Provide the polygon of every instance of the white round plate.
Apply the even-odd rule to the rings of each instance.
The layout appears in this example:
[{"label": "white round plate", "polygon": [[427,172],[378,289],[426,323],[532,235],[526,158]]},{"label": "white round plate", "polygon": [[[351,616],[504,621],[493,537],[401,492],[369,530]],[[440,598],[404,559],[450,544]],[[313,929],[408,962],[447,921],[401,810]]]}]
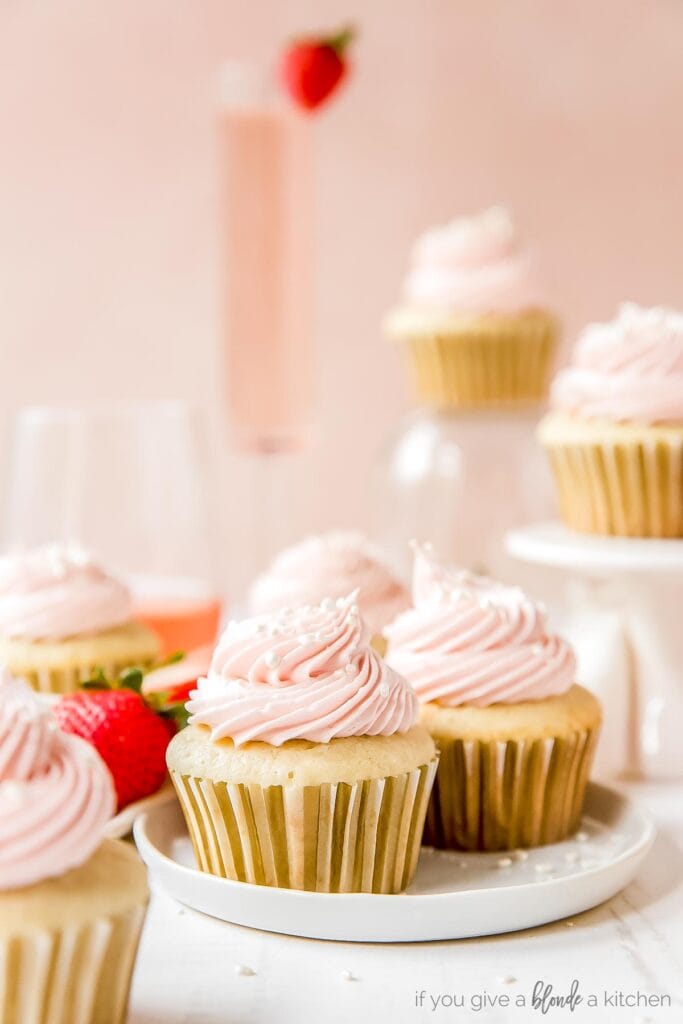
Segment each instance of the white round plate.
[{"label": "white round plate", "polygon": [[594,571],[615,571],[660,573],[683,572],[683,541],[675,539],[631,538],[590,535],[574,532],[558,521],[540,523],[513,530],[506,535],[506,546],[509,554],[522,561],[554,567]]},{"label": "white round plate", "polygon": [[366,942],[406,942],[463,938],[508,932],[543,924],[589,909],[620,891],[632,879],[654,838],[654,827],[648,816],[625,797],[603,786],[589,785],[582,828],[571,840],[522,853],[464,854],[423,849],[416,877],[406,894],[396,895],[310,893],[225,880],[196,870],[189,839],[178,803],[167,803],[143,814],[135,823],[134,834],[140,853],[154,876],[181,903],[222,920],[264,930],[311,938]]}]

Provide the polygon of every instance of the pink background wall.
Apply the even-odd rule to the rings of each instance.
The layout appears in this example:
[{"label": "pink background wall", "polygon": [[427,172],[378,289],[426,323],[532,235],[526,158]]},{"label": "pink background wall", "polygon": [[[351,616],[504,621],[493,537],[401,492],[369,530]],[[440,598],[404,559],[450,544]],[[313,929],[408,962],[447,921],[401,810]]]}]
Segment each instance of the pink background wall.
[{"label": "pink background wall", "polygon": [[[572,3],[411,0],[237,3],[233,0],[122,0],[106,3],[89,0],[5,0],[0,9],[0,443],[14,409],[23,402],[85,397],[184,396],[215,406],[221,392],[216,261],[218,234],[212,103],[216,67],[226,56],[270,56],[291,33],[354,19],[361,27],[354,79],[344,96],[320,119],[318,183],[318,341],[320,356],[321,440],[312,458],[320,491],[292,500],[295,528],[365,521],[366,478],[376,451],[406,404],[402,366],[380,340],[379,320],[396,295],[411,239],[425,226],[496,201],[510,204],[526,234],[538,241],[570,337],[585,319],[608,314],[621,298],[683,306],[683,5],[675,0],[576,0]],[[225,455],[228,495],[240,494],[243,476]]]}]

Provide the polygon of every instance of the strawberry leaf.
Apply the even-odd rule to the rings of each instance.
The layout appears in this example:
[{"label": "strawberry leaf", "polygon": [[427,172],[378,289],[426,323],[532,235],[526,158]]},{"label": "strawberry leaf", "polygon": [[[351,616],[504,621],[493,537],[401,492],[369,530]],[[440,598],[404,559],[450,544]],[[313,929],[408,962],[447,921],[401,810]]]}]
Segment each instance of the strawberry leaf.
[{"label": "strawberry leaf", "polygon": [[132,690],[136,693],[140,694],[144,675],[142,670],[138,667],[131,667],[123,670],[119,675],[118,680],[119,687]]}]

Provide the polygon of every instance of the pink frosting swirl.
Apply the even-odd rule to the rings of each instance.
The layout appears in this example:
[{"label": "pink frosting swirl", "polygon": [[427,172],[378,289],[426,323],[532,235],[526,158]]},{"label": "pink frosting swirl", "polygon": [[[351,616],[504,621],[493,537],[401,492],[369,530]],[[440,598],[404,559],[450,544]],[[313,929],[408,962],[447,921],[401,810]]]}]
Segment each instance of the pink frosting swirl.
[{"label": "pink frosting swirl", "polygon": [[231,738],[237,746],[257,739],[278,747],[293,738],[325,743],[334,738],[367,735],[389,735],[410,730],[417,718],[417,699],[405,680],[389,667],[370,646],[369,633],[359,613],[355,594],[335,601],[328,597],[318,606],[306,606],[297,610],[284,609],[274,617],[261,616],[230,624],[216,648],[208,676],[200,680],[186,707],[191,713],[190,722],[210,726],[212,739]]},{"label": "pink frosting swirl", "polygon": [[467,704],[478,706],[542,699],[565,692],[574,682],[575,658],[566,641],[546,633],[544,610],[525,596],[519,588],[505,586],[489,579],[442,566],[433,559],[430,548],[416,550],[414,582],[414,608],[400,616],[385,632],[389,642],[387,661],[412,684],[421,702],[435,702],[448,706]]},{"label": "pink frosting swirl", "polygon": [[5,677],[0,682],[0,890],[22,887],[59,875],[85,862],[100,844],[105,824],[115,812],[116,802],[113,784],[108,771],[94,749],[81,739],[62,733],[50,712],[24,683]]},{"label": "pink frosting swirl", "polygon": [[280,553],[266,572],[255,580],[249,592],[249,609],[252,615],[272,613],[287,605],[319,604],[327,595],[338,599],[358,588],[358,601],[361,612],[372,633],[377,633],[400,612],[410,607],[409,591],[384,563],[381,552],[361,534],[353,531],[334,531],[323,535],[310,537]]},{"label": "pink frosting swirl", "polygon": [[82,552],[76,548],[48,545],[26,552],[8,554],[0,559],[0,635],[35,640],[59,640],[73,636],[97,633],[127,622],[131,617],[131,597],[127,588],[96,565]]},{"label": "pink frosting swirl", "polygon": [[534,276],[532,253],[520,248],[509,212],[501,207],[493,207],[473,217],[456,219],[443,227],[432,229],[419,238],[414,248],[411,268],[404,284],[404,297],[409,304],[430,309],[479,314],[490,312],[511,312],[538,305],[543,299]]},{"label": "pink frosting swirl", "polygon": [[572,364],[558,374],[552,385],[551,402],[554,407],[583,417],[647,423],[683,423],[683,314],[660,308],[645,309],[633,304],[623,304],[613,322],[589,324],[579,336],[573,353]]}]

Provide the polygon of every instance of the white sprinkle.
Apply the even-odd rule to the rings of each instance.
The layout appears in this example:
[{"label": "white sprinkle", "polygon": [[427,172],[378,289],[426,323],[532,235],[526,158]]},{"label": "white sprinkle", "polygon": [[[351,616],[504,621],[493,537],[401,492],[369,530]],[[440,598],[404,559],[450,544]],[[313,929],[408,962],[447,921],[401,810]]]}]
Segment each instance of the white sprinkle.
[{"label": "white sprinkle", "polygon": [[534,869],[536,873],[543,874],[551,872],[553,869],[553,865],[548,863],[538,863],[534,865]]},{"label": "white sprinkle", "polygon": [[565,861],[569,863],[575,863],[578,859],[578,855],[576,851],[570,851],[565,853],[564,857]]},{"label": "white sprinkle", "polygon": [[503,975],[496,979],[497,983],[501,985],[506,985],[513,984],[517,982],[517,977],[510,975]]},{"label": "white sprinkle", "polygon": [[298,643],[302,646],[306,646],[310,645],[315,642],[315,638],[312,634],[308,633],[309,634],[302,634],[298,639]]},{"label": "white sprinkle", "polygon": [[50,732],[54,732],[58,731],[59,727],[57,721],[51,717],[47,722],[47,728]]},{"label": "white sprinkle", "polygon": [[247,965],[243,964],[236,964],[235,967],[235,975],[246,977],[255,975],[255,971]]},{"label": "white sprinkle", "polygon": [[267,652],[264,656],[264,661],[266,665],[269,669],[274,669],[278,667],[281,661],[280,656],[274,651],[272,650]]},{"label": "white sprinkle", "polygon": [[344,970],[340,972],[340,978],[341,980],[349,982],[357,980],[353,973],[348,970]]},{"label": "white sprinkle", "polygon": [[390,686],[386,683],[382,683],[379,688],[380,695],[383,697],[387,697],[390,692]]},{"label": "white sprinkle", "polygon": [[354,618],[358,616],[359,612],[359,608],[357,604],[351,604],[348,609],[348,613],[350,618]]},{"label": "white sprinkle", "polygon": [[497,868],[506,868],[511,866],[513,862],[511,857],[502,857],[497,860]]},{"label": "white sprinkle", "polygon": [[528,860],[529,852],[523,849],[519,849],[514,852],[514,856],[516,860],[520,861],[524,861]]},{"label": "white sprinkle", "polygon": [[322,600],[320,608],[326,612],[330,612],[334,611],[336,607],[336,603],[334,599],[330,597],[327,597]]},{"label": "white sprinkle", "polygon": [[575,839],[577,842],[584,843],[589,840],[589,834],[584,831],[580,831],[575,834]]},{"label": "white sprinkle", "polygon": [[345,665],[345,671],[348,676],[356,676],[356,667],[354,663],[350,662]]},{"label": "white sprinkle", "polygon": [[338,610],[342,610],[345,606],[345,598],[341,597],[336,600],[336,607]]},{"label": "white sprinkle", "polygon": [[543,653],[544,648],[542,643],[534,643],[532,646],[532,654],[539,655]]},{"label": "white sprinkle", "polygon": [[0,787],[0,796],[9,802],[10,804],[17,805],[21,802],[22,790],[21,784],[13,780],[9,780],[2,783]]}]

